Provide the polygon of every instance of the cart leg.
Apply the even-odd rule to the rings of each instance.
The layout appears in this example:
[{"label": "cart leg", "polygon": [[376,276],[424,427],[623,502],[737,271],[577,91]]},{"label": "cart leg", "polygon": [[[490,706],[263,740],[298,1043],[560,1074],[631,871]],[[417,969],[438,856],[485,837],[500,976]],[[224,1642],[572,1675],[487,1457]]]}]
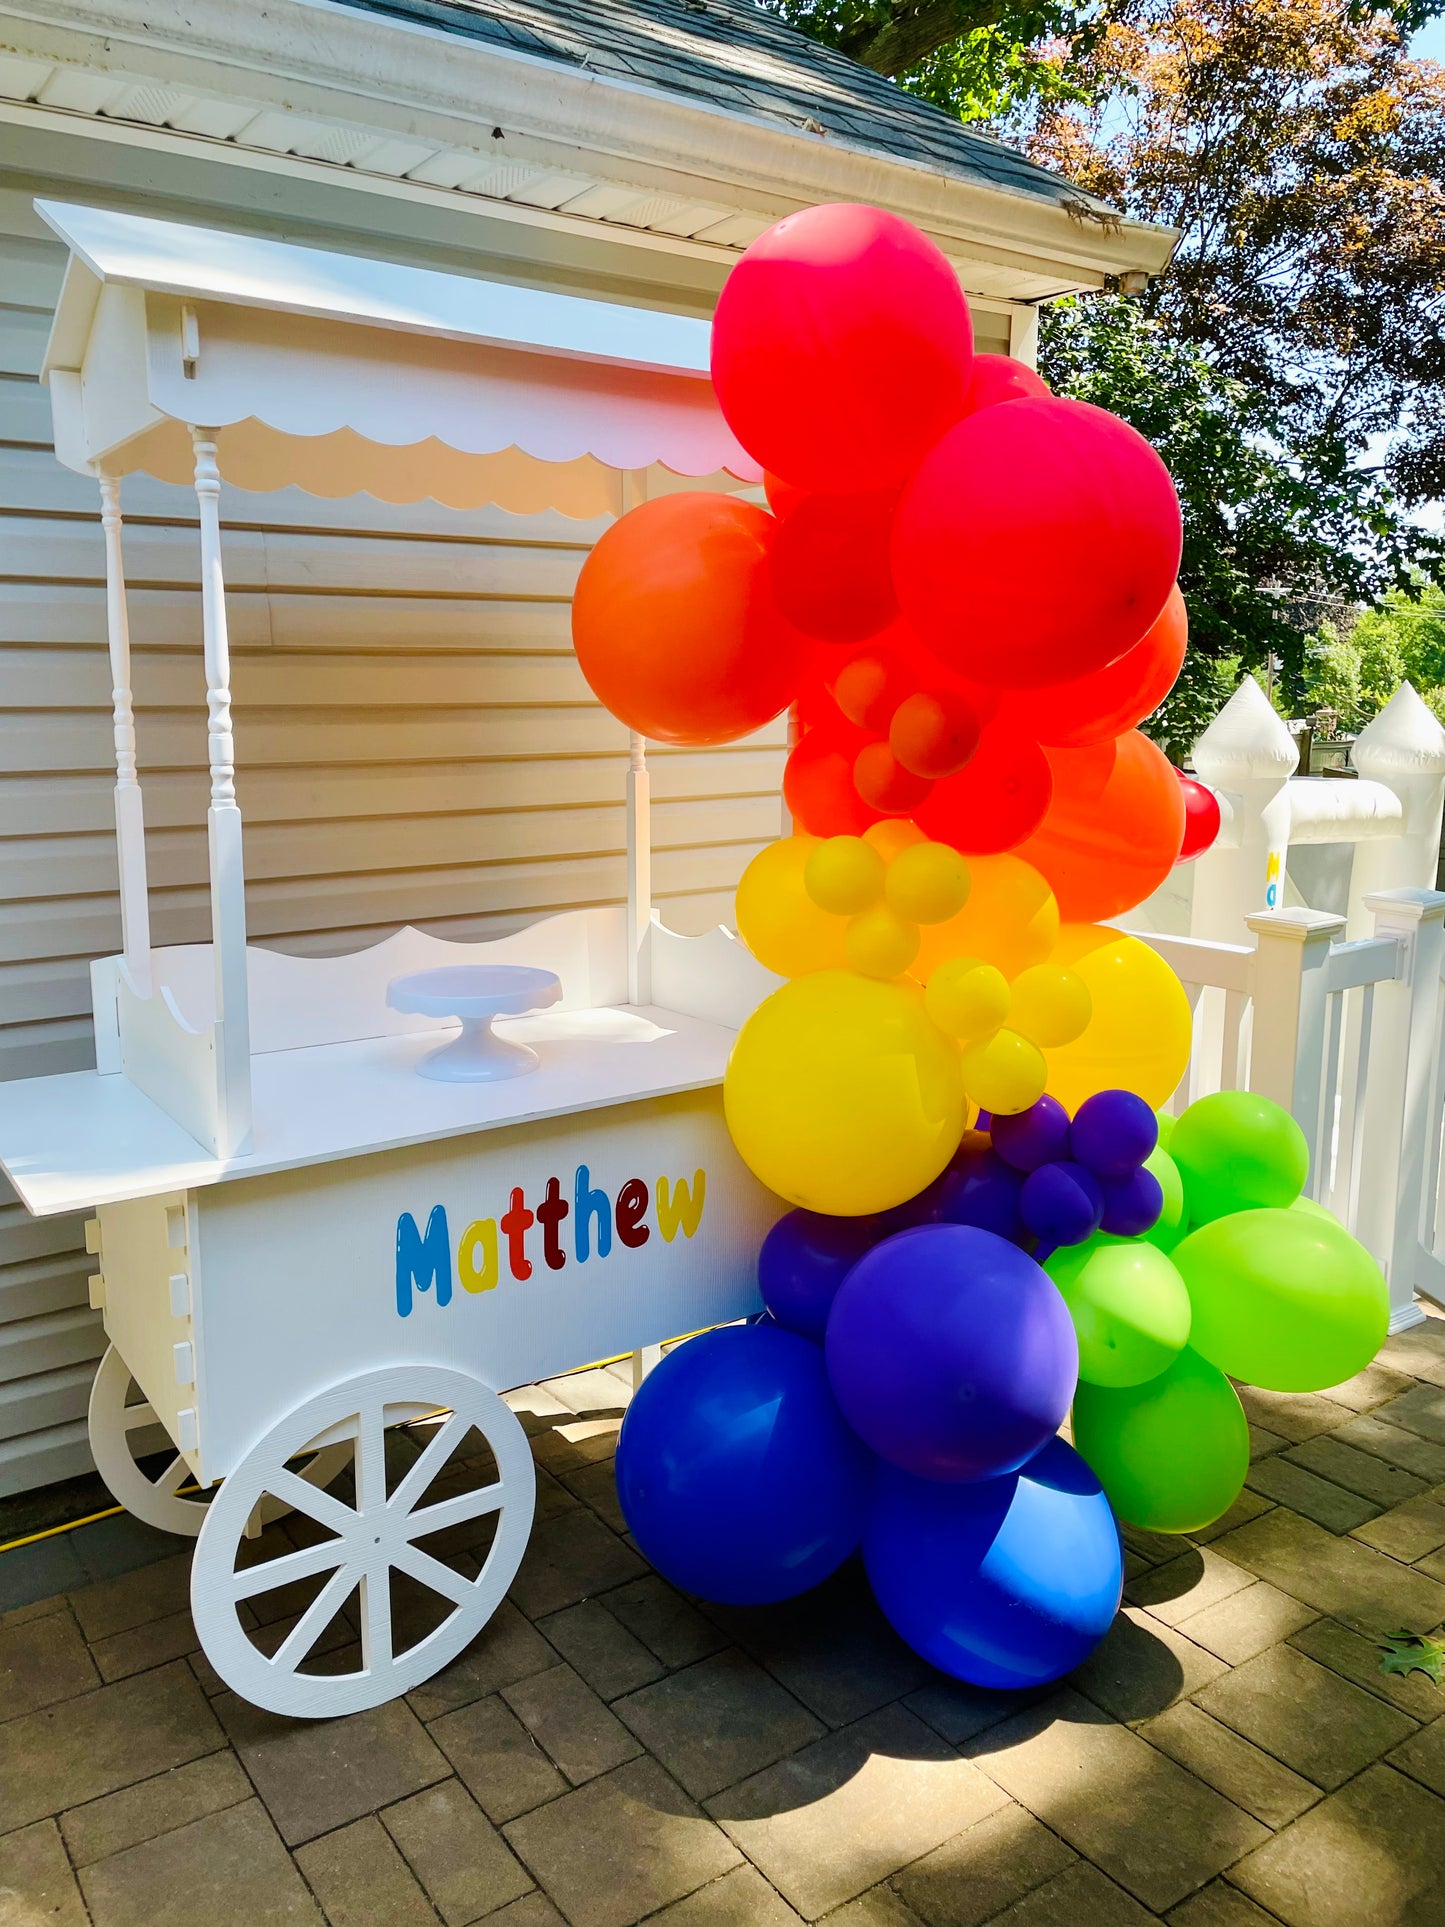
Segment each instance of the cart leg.
[{"label": "cart leg", "polygon": [[642,1347],[632,1353],[632,1383],[634,1394],[639,1389],[645,1377],[660,1361],[662,1354],[661,1343]]}]

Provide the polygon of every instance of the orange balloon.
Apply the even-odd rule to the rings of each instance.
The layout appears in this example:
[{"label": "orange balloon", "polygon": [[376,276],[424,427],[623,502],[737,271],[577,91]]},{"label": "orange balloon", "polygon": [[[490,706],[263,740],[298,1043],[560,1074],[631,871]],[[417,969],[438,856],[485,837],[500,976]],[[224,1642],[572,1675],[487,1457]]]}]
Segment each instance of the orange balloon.
[{"label": "orange balloon", "polygon": [[1151,715],[1162,703],[1178,676],[1187,647],[1188,627],[1185,605],[1176,583],[1160,616],[1142,639],[1116,661],[1089,675],[1011,697],[1008,706],[1019,726],[1047,746],[1084,747],[1118,737]]},{"label": "orange balloon", "polygon": [[573,600],[572,627],[577,658],[591,689],[611,712],[646,737],[672,744],[712,745],[733,741],[758,729],[788,705],[801,677],[807,644],[776,609],[767,560],[778,526],[773,517],[754,505],[723,494],[692,492],[657,498],[625,514],[601,537],[581,571]]},{"label": "orange balloon", "polygon": [[813,836],[861,835],[882,813],[862,800],[854,782],[854,763],[868,738],[840,717],[836,723],[826,722],[805,731],[789,754],[783,777],[784,798],[796,825]]},{"label": "orange balloon", "polygon": [[1097,923],[1141,903],[1165,879],[1179,855],[1184,832],[1184,804],[1178,776],[1160,750],[1135,730],[1113,741],[1077,749],[1049,748],[1046,753],[1053,775],[1053,798],[1039,830],[1017,848],[1016,854],[1039,870],[1052,887],[1065,923]]}]

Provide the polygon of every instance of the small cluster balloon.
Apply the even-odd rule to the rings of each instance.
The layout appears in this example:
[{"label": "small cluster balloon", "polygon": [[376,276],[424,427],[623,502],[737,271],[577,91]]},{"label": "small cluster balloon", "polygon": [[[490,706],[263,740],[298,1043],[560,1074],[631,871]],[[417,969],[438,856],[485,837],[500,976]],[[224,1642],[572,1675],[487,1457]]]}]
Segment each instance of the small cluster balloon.
[{"label": "small cluster balloon", "polygon": [[736,928],[758,962],[783,980],[742,1024],[724,1078],[724,1115],[739,1156],[786,1206],[759,1254],[762,1321],[703,1334],[670,1352],[633,1398],[617,1448],[618,1495],[637,1545],[670,1580],[708,1600],[757,1606],[805,1592],[859,1553],[877,1599],[902,1638],[942,1670],[984,1688],[1038,1687],[1078,1666],[1110,1627],[1122,1592],[1120,1520],[1163,1533],[1202,1529],[1235,1501],[1248,1463],[1248,1428],[1232,1379],[1280,1391],[1322,1389],[1363,1368],[1385,1334],[1385,1285],[1367,1252],[1302,1193],[1309,1163],[1298,1126],[1263,1099],[1225,1092],[1160,1125],[1190,1058],[1193,1013],[1180,983],[1156,950],[1113,924],[1218,835],[1220,802],[1140,733],[1179,675],[1187,644],[1178,499],[1162,462],[1135,429],[1098,408],[1053,396],[1035,373],[1007,357],[976,354],[959,279],[934,244],[897,216],[846,204],[789,215],[746,250],[720,296],[713,329],[712,384],[728,426],[764,481],[767,506],[704,490],[668,495],[621,516],[583,566],[572,613],[577,656],[592,689],[634,731],[676,746],[736,742],[788,708],[796,725],[782,783],[793,831],[758,852],[737,887]]}]

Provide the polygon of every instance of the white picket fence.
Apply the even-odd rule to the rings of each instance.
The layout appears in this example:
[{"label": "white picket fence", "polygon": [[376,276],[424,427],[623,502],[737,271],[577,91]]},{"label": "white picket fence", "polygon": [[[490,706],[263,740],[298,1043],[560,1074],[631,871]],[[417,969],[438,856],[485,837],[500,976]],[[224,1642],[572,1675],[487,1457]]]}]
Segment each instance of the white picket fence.
[{"label": "white picket fence", "polygon": [[1191,1065],[1170,1106],[1176,1112],[1198,1097],[1223,1087],[1258,1091],[1290,1109],[1303,1128],[1312,1152],[1308,1193],[1335,1212],[1378,1259],[1389,1281],[1392,1332],[1421,1321],[1418,1293],[1445,1304],[1445,1253],[1440,1244],[1445,1048],[1445,892],[1398,888],[1366,897],[1374,934],[1346,941],[1344,917],[1303,909],[1275,910],[1247,918],[1254,946],[1138,932],[1173,968],[1185,986],[1195,1015]]}]

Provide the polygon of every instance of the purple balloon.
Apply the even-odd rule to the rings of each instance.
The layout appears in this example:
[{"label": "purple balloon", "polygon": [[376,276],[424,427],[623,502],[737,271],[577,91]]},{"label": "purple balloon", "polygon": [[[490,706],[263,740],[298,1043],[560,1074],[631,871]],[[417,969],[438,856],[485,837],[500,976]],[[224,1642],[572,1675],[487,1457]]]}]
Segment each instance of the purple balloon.
[{"label": "purple balloon", "polygon": [[1069,1117],[1063,1106],[1053,1097],[1045,1095],[1026,1110],[1015,1114],[995,1117],[991,1124],[991,1137],[994,1150],[1008,1165],[1021,1172],[1031,1172],[1043,1165],[1069,1157]]},{"label": "purple balloon", "polygon": [[1069,1143],[1072,1157],[1102,1179],[1123,1178],[1139,1167],[1158,1145],[1158,1118],[1144,1099],[1127,1090],[1114,1089],[1095,1093],[1080,1106],[1070,1129]]},{"label": "purple balloon", "polygon": [[776,1324],[821,1344],[833,1297],[850,1269],[881,1234],[876,1217],[841,1218],[794,1209],[778,1220],[765,1237],[758,1260],[759,1286],[766,1306]]},{"label": "purple balloon", "polygon": [[1019,1208],[1022,1178],[986,1146],[974,1149],[968,1159],[957,1159],[929,1189],[936,1194],[933,1222],[972,1226],[1017,1244],[1022,1242],[1026,1235]]},{"label": "purple balloon", "polygon": [[992,1478],[1014,1470],[1030,1458],[1061,1425],[1077,1383],[1078,1352],[1073,1324],[1062,1297],[1038,1264],[1005,1240],[973,1226],[937,1225],[908,1230],[874,1247],[856,1265],[836,1295],[828,1323],[824,1354],[833,1391],[849,1424],[878,1455],[917,1477],[954,1481]]},{"label": "purple balloon", "polygon": [[1027,1230],[1049,1248],[1080,1243],[1099,1229],[1104,1206],[1103,1188],[1090,1171],[1078,1163],[1062,1162],[1042,1166],[1026,1178],[1020,1195],[1020,1211]]},{"label": "purple balloon", "polygon": [[1102,1181],[1103,1211],[1100,1228],[1107,1234],[1120,1237],[1140,1237],[1156,1224],[1163,1211],[1163,1191],[1159,1181],[1151,1171],[1136,1167],[1126,1177]]}]

